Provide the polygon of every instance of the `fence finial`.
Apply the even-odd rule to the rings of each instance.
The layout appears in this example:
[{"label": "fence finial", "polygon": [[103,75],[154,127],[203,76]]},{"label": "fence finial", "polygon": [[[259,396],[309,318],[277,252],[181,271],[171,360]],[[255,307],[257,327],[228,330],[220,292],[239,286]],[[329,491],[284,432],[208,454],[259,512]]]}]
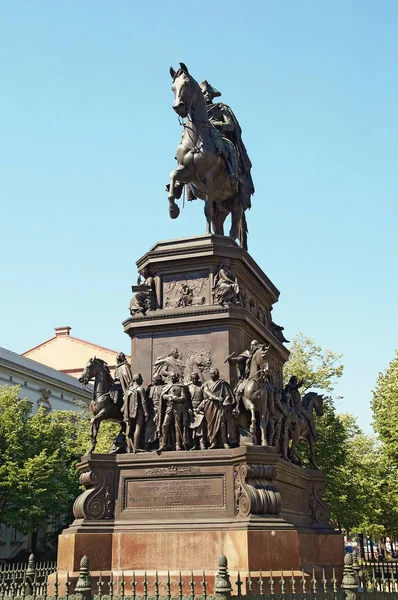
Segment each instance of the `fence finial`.
[{"label": "fence finial", "polygon": [[25,595],[33,595],[33,584],[35,576],[36,565],[35,564],[35,557],[33,553],[31,553],[28,560],[28,565],[25,574]]},{"label": "fence finial", "polygon": [[77,597],[81,600],[91,600],[92,596],[91,577],[89,569],[89,562],[88,557],[85,553],[80,562],[79,578],[76,584],[75,593]]},{"label": "fence finial", "polygon": [[358,585],[358,581],[357,576],[355,570],[353,566],[353,557],[351,553],[346,553],[344,560],[343,577],[341,586],[345,593],[346,600],[356,600],[359,594]]},{"label": "fence finial", "polygon": [[220,596],[227,600],[231,597],[232,588],[228,571],[228,561],[225,555],[221,554],[219,558],[218,565],[218,569],[215,580],[215,586],[214,591],[217,596]]}]

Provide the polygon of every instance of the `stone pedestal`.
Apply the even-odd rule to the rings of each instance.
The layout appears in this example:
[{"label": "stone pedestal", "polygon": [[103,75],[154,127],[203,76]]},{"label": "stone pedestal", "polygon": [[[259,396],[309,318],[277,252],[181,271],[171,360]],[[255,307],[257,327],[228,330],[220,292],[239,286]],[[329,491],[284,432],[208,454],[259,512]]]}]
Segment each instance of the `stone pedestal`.
[{"label": "stone pedestal", "polygon": [[[132,339],[131,359],[133,372],[141,372],[146,383],[151,382],[153,365],[158,357],[168,354],[174,346],[180,351],[187,374],[198,367],[198,355],[210,356],[211,364],[219,369],[221,377],[228,380],[233,388],[237,380],[236,367],[224,362],[226,357],[233,352],[237,355],[248,348],[252,339],[270,344],[272,349],[269,356],[269,369],[276,385],[282,386],[282,367],[288,356],[288,351],[272,333],[271,307],[278,299],[280,293],[248,253],[229,238],[223,236],[206,235],[159,242],[137,261],[139,271],[146,267],[155,280],[158,309],[150,311],[144,316],[134,316],[123,323],[125,331]],[[223,306],[215,302],[212,292],[215,276],[224,259],[229,259],[244,299],[243,306],[233,303]],[[192,291],[192,303],[186,307],[180,291],[183,284],[188,285]]]},{"label": "stone pedestal", "polygon": [[271,449],[251,446],[223,450],[166,452],[159,456],[155,453],[119,455],[87,455],[80,466],[81,481],[87,488],[74,504],[75,522],[59,537],[58,574],[77,571],[83,553],[89,555],[91,572],[112,570],[116,572],[167,570],[187,571],[204,569],[214,575],[220,553],[227,556],[230,571],[288,570],[301,568],[340,567],[343,560],[343,538],[330,527],[328,509],[322,500],[323,476],[320,472],[301,469],[285,462]]},{"label": "stone pedestal", "polygon": [[[58,572],[60,582],[68,573],[71,579],[76,578],[80,560],[85,552],[89,557],[93,579],[112,570],[116,579],[120,573],[153,573],[161,571],[205,573],[214,579],[220,554],[227,556],[230,574],[239,571],[243,577],[249,572],[286,570],[341,567],[343,562],[343,537],[335,532],[329,523],[329,512],[322,499],[324,479],[321,472],[302,469],[282,460],[273,448],[249,445],[230,449],[111,455],[87,455],[82,459],[80,481],[86,488],[74,505],[75,522],[59,537]],[[267,367],[276,386],[282,387],[282,367],[289,353],[279,340],[271,316],[272,305],[278,300],[279,292],[249,254],[228,238],[214,235],[188,238],[157,243],[136,263],[140,271],[145,267],[155,282],[157,307],[143,315],[135,315],[124,322],[124,330],[132,339],[132,370],[143,374],[145,386],[151,382],[155,361],[177,347],[184,378],[188,379],[190,373],[199,371],[202,380],[208,379],[210,364],[220,370],[220,375],[234,386],[237,380],[235,367],[224,360],[231,353],[238,355],[249,348],[251,340],[255,339],[270,346]],[[221,305],[213,293],[217,274],[225,259],[230,259],[233,276],[240,297]]]}]

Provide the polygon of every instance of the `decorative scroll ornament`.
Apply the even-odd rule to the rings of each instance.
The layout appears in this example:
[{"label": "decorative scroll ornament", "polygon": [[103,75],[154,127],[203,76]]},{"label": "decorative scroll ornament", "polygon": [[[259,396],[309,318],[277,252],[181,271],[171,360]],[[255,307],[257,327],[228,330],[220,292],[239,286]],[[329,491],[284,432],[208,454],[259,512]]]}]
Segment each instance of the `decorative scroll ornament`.
[{"label": "decorative scroll ornament", "polygon": [[312,485],[312,488],[309,494],[309,524],[328,524],[330,519],[330,512],[328,507],[323,500],[324,490],[323,484],[318,483]]},{"label": "decorative scroll ornament", "polygon": [[279,514],[281,509],[281,495],[277,488],[272,484],[272,480],[276,477],[276,467],[271,465],[254,464],[250,465],[244,464],[234,467],[235,483],[235,513],[240,516],[246,517],[252,514],[275,515]]},{"label": "decorative scroll ornament", "polygon": [[85,486],[86,490],[74,501],[73,512],[76,519],[90,519],[94,520],[111,519],[114,515],[114,471],[101,469],[96,471],[87,471],[81,474],[79,480],[80,484]]}]

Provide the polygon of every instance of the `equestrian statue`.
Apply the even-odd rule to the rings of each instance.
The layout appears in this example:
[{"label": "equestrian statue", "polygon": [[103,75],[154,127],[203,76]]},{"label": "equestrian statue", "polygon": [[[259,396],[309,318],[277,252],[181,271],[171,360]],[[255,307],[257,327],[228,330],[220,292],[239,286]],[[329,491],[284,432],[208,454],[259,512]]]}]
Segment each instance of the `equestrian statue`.
[{"label": "equestrian statue", "polygon": [[185,185],[188,191],[188,201],[198,198],[204,200],[208,234],[224,235],[224,223],[227,216],[231,213],[231,227],[229,235],[232,239],[239,241],[240,246],[247,250],[247,226],[245,212],[251,205],[251,195],[255,192],[251,174],[251,163],[242,140],[241,128],[232,110],[226,105],[212,101],[222,94],[205,81],[200,84],[192,77],[184,63],[180,63],[180,67],[176,72],[171,66],[170,73],[173,81],[172,88],[174,95],[173,109],[181,119],[185,119],[181,141],[177,149],[176,157],[178,165],[170,174],[170,182],[167,187],[170,217],[174,219],[178,217],[180,210],[175,200],[180,198]]}]

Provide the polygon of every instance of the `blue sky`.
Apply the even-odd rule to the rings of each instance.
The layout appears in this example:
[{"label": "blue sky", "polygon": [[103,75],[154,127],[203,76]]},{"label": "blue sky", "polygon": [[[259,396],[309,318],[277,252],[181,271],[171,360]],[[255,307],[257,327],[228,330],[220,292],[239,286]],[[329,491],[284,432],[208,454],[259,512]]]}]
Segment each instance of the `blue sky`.
[{"label": "blue sky", "polygon": [[183,60],[197,80],[207,79],[223,93],[222,100],[233,108],[242,125],[245,143],[252,161],[256,192],[248,218],[250,252],[282,293],[272,315],[290,338],[300,330],[324,346],[344,354],[345,373],[337,391],[345,397],[337,408],[357,414],[360,424],[368,430],[371,417],[369,403],[378,372],[386,368],[398,344],[396,255],[398,122],[397,109],[398,4],[393,0],[357,0],[207,1],[183,3],[89,0],[64,2],[5,0],[0,4],[0,169],[2,281],[0,300],[0,345],[20,353],[52,336],[54,326],[71,325],[73,335],[113,348],[128,351],[130,343],[120,324],[128,315],[130,287],[136,280],[135,260],[158,240],[204,232],[203,203],[189,204],[176,222],[169,219],[165,189],[181,130],[172,107],[169,67]]}]

